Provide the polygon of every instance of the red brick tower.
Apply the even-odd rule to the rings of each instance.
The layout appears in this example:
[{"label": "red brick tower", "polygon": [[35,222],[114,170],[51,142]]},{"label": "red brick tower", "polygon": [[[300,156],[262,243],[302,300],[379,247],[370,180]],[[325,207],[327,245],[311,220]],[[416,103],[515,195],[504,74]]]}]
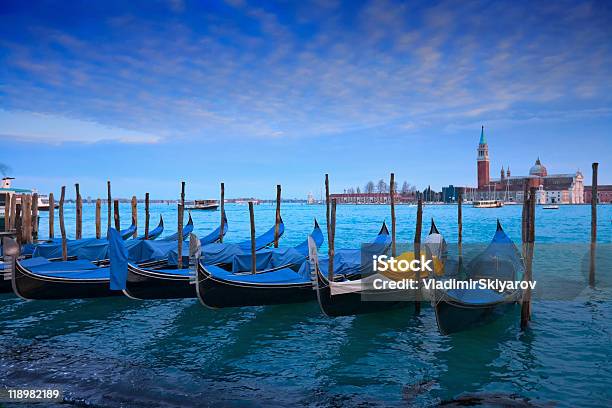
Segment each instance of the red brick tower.
[{"label": "red brick tower", "polygon": [[481,189],[487,188],[490,180],[489,165],[488,146],[484,136],[484,126],[482,126],[480,139],[478,149],[477,165],[478,177],[478,188]]}]

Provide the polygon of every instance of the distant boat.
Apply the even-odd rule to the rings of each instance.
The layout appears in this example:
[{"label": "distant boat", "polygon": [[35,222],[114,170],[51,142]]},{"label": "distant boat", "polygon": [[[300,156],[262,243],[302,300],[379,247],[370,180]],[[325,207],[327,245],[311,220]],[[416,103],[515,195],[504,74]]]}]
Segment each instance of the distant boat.
[{"label": "distant boat", "polygon": [[[49,203],[49,199],[47,195],[39,195],[38,198],[38,210],[41,211],[49,211],[50,207]],[[54,207],[55,209],[59,208],[59,203],[55,202],[54,203]]]},{"label": "distant boat", "polygon": [[559,205],[544,205],[542,208],[546,210],[555,210],[559,209]]},{"label": "distant boat", "polygon": [[186,207],[187,210],[217,210],[219,203],[217,200],[194,200],[194,205]]},{"label": "distant boat", "polygon": [[476,208],[498,208],[503,206],[505,204],[501,201],[497,200],[480,200],[478,201],[473,201],[473,207]]}]

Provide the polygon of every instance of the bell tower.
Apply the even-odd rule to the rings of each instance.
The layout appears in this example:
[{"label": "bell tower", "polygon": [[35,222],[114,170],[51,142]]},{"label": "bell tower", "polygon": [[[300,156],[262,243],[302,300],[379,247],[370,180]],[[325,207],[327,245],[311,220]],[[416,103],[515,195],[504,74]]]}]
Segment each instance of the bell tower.
[{"label": "bell tower", "polygon": [[477,151],[478,152],[477,161],[478,189],[483,189],[488,187],[490,181],[489,164],[488,147],[486,140],[484,136],[484,126],[482,126],[480,139]]}]

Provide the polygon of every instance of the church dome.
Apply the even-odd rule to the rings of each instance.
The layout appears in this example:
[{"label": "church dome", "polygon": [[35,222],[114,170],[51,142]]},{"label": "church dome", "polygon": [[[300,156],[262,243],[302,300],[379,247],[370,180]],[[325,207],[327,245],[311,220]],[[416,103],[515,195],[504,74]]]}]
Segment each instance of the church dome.
[{"label": "church dome", "polygon": [[543,177],[547,175],[547,171],[545,166],[541,164],[539,157],[536,161],[534,166],[532,166],[529,172],[530,175],[534,175]]}]

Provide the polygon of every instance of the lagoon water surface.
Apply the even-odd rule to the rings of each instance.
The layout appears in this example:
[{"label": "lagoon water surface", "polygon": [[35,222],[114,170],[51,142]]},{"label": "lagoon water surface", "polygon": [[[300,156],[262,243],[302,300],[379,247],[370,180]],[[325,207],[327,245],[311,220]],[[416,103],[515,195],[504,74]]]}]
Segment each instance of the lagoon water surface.
[{"label": "lagoon water surface", "polygon": [[[439,335],[432,308],[425,306],[417,317],[411,308],[380,314],[330,319],[322,315],[316,303],[218,310],[207,310],[194,299],[170,301],[136,301],[121,297],[89,300],[25,302],[10,295],[0,295],[0,387],[57,388],[63,391],[66,402],[86,406],[271,406],[307,405],[312,406],[431,406],[457,399],[491,405],[496,403],[541,406],[604,406],[612,400],[612,307],[609,282],[610,263],[598,266],[598,286],[589,288],[579,267],[574,269],[574,276],[564,276],[581,286],[574,300],[533,302],[533,321],[528,332],[519,332],[519,309],[488,326],[450,336]],[[558,211],[537,210],[536,242],[580,246],[588,242],[590,231],[590,206],[563,206]],[[356,247],[374,237],[384,219],[390,220],[388,206],[338,206],[336,248]],[[520,241],[521,206],[508,206],[498,209],[475,209],[465,206],[463,236],[466,243],[486,243],[494,233],[497,217],[515,243]],[[286,231],[280,245],[294,245],[304,240],[316,216],[323,227],[326,207],[288,204],[282,210]],[[424,232],[428,231],[429,218],[434,216],[439,229],[449,242],[457,241],[456,206],[431,206],[424,208]],[[228,205],[228,242],[249,239],[247,206]],[[416,207],[397,206],[398,241],[408,242],[413,240]],[[602,250],[609,250],[612,239],[612,206],[599,206],[599,240]],[[176,205],[152,205],[151,229],[157,224],[159,214],[164,214],[166,233],[176,230]],[[201,235],[218,226],[219,211],[192,213],[196,232]],[[258,233],[268,229],[274,223],[274,205],[255,206]],[[84,205],[84,236],[94,235],[94,206]],[[68,236],[74,235],[74,207],[66,208]],[[555,273],[555,258],[541,263],[542,273]],[[122,204],[122,227],[128,226],[130,209]],[[41,236],[47,235],[47,220],[43,212]],[[138,221],[145,219],[141,210]]]}]

